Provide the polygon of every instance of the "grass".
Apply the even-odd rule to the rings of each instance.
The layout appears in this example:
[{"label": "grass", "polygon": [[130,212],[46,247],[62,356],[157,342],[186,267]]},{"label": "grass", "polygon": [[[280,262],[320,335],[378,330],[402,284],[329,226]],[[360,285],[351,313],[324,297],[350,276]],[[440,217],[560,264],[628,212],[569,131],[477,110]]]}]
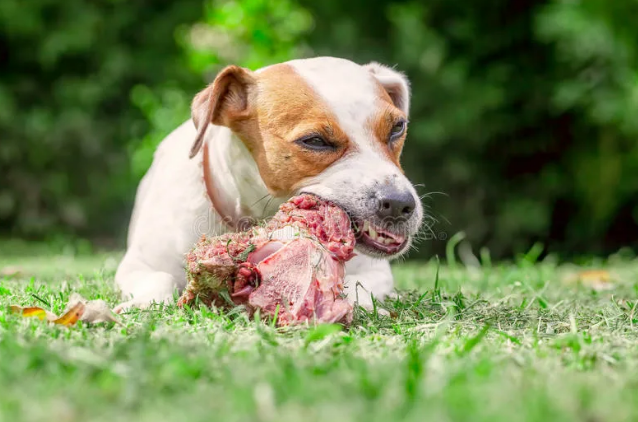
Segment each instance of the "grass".
[{"label": "grass", "polygon": [[[600,291],[564,281],[565,275],[576,269],[548,261],[537,263],[527,255],[514,263],[469,269],[457,264],[439,267],[436,263],[404,263],[394,268],[401,298],[378,305],[377,312],[357,311],[355,324],[345,332],[332,326],[279,330],[266,323],[249,320],[242,313],[219,314],[206,309],[179,310],[174,307],[133,312],[123,317],[124,325],[81,325],[69,329],[7,314],[8,304],[42,305],[36,296],[60,313],[72,291],[91,299],[102,298],[115,305],[118,299],[112,285],[118,255],[77,253],[53,254],[45,247],[30,256],[29,248],[0,247],[0,269],[12,264],[23,269],[23,275],[0,277],[0,420],[33,421],[303,421],[613,421],[638,419],[637,338],[638,261],[615,257],[586,265],[609,270],[614,279],[610,290]],[[390,315],[384,317],[379,310],[386,309]]]}]

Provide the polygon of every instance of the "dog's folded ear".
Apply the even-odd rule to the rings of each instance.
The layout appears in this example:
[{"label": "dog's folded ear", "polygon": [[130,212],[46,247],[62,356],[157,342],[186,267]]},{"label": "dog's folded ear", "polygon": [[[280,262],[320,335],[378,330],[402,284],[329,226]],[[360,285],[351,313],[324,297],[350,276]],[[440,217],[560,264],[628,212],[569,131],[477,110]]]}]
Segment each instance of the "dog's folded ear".
[{"label": "dog's folded ear", "polygon": [[405,75],[386,66],[376,62],[372,62],[364,66],[381,84],[390,97],[395,106],[403,111],[407,115],[409,114],[410,98],[410,87],[409,82]]},{"label": "dog's folded ear", "polygon": [[192,119],[197,129],[197,135],[190,151],[190,158],[194,157],[200,149],[203,143],[207,129],[210,123],[218,125],[228,126],[234,121],[247,118],[250,114],[249,99],[250,88],[255,84],[255,79],[251,71],[237,66],[232,65],[223,69],[209,86],[196,95],[191,106]]}]

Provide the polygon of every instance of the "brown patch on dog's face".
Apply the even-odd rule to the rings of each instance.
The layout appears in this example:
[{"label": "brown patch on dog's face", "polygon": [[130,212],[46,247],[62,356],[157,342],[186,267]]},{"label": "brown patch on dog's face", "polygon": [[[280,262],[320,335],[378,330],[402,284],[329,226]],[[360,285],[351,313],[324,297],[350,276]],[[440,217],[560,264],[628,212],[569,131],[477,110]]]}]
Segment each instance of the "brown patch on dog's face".
[{"label": "brown patch on dog's face", "polygon": [[[248,100],[250,112],[250,117],[227,122],[227,126],[241,138],[255,159],[262,178],[271,193],[276,196],[290,194],[305,179],[319,174],[353,148],[348,138],[338,125],[337,120],[320,96],[288,64],[280,64],[268,68],[254,75],[256,82],[249,92]],[[315,135],[330,143],[331,148],[314,150],[303,145],[299,140]]]},{"label": "brown patch on dog's face", "polygon": [[[367,125],[379,147],[385,156],[403,172],[400,162],[400,158],[407,132],[407,119],[404,113],[395,106],[387,92],[380,86],[379,89],[379,97],[377,109],[378,111],[368,120]],[[406,122],[404,131],[400,136],[393,139],[392,134],[393,127],[402,121]]]}]

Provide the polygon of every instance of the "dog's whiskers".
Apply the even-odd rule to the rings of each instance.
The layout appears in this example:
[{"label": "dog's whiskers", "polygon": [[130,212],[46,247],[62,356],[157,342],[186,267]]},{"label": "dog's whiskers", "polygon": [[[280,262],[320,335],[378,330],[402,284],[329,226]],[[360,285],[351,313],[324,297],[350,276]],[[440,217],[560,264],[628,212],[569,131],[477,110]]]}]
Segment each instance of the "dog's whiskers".
[{"label": "dog's whiskers", "polygon": [[270,204],[274,198],[275,197],[271,195],[267,195],[270,196],[270,197],[266,203],[262,211],[262,215],[264,215]]},{"label": "dog's whiskers", "polygon": [[448,195],[443,192],[438,192],[434,191],[432,192],[428,192],[419,196],[420,199],[422,200],[428,198],[426,199],[430,199],[435,195],[442,195],[448,197],[450,196]]},{"label": "dog's whiskers", "polygon": [[[415,243],[414,241],[410,247],[410,251],[412,249],[418,250],[415,244],[420,241],[427,240],[438,239],[439,237],[434,230],[434,225],[441,223],[440,218],[446,223],[452,225],[444,215],[439,215],[440,219],[435,217],[432,206],[424,203],[424,200],[429,200],[436,195],[443,195],[449,198],[449,195],[443,192],[435,191],[431,192],[428,192],[418,195],[419,201],[422,205],[424,213],[423,220],[414,237]],[[415,184],[414,188],[425,187],[425,184]]]},{"label": "dog's whiskers", "polygon": [[268,193],[262,197],[255,202],[251,205],[250,204],[250,208],[252,208],[260,202],[267,198],[267,197],[272,196]]}]

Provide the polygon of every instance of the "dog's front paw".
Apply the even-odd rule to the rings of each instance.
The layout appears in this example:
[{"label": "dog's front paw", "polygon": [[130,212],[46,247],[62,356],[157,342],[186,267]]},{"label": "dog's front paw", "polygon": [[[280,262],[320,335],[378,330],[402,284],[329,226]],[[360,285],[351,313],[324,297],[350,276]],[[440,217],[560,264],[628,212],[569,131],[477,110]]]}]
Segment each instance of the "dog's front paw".
[{"label": "dog's front paw", "polygon": [[121,291],[122,297],[128,300],[118,305],[114,308],[114,313],[121,313],[135,308],[140,309],[147,309],[156,304],[172,304],[174,301],[174,293],[179,291],[177,281],[171,274],[160,272],[135,271],[129,273],[116,275],[116,279]]},{"label": "dog's front paw", "polygon": [[140,296],[119,304],[112,310],[117,314],[127,312],[133,309],[148,309],[155,305],[169,305],[173,303],[173,297],[167,297],[163,299],[158,299],[153,296]]},{"label": "dog's front paw", "polygon": [[389,312],[379,306],[379,303],[389,299],[396,297],[395,293],[382,294],[379,296],[372,294],[361,286],[358,286],[356,293],[352,292],[349,292],[348,297],[349,302],[354,306],[360,306],[368,312],[372,312],[376,309],[379,315],[388,316]]},{"label": "dog's front paw", "polygon": [[[372,299],[362,301],[361,298],[359,301],[354,303],[353,305],[355,306],[359,306],[366,310],[369,314],[375,311],[375,306],[372,300]],[[384,316],[388,316],[391,314],[386,309],[382,308],[378,305],[378,300],[377,302],[376,311],[379,315]]]}]

